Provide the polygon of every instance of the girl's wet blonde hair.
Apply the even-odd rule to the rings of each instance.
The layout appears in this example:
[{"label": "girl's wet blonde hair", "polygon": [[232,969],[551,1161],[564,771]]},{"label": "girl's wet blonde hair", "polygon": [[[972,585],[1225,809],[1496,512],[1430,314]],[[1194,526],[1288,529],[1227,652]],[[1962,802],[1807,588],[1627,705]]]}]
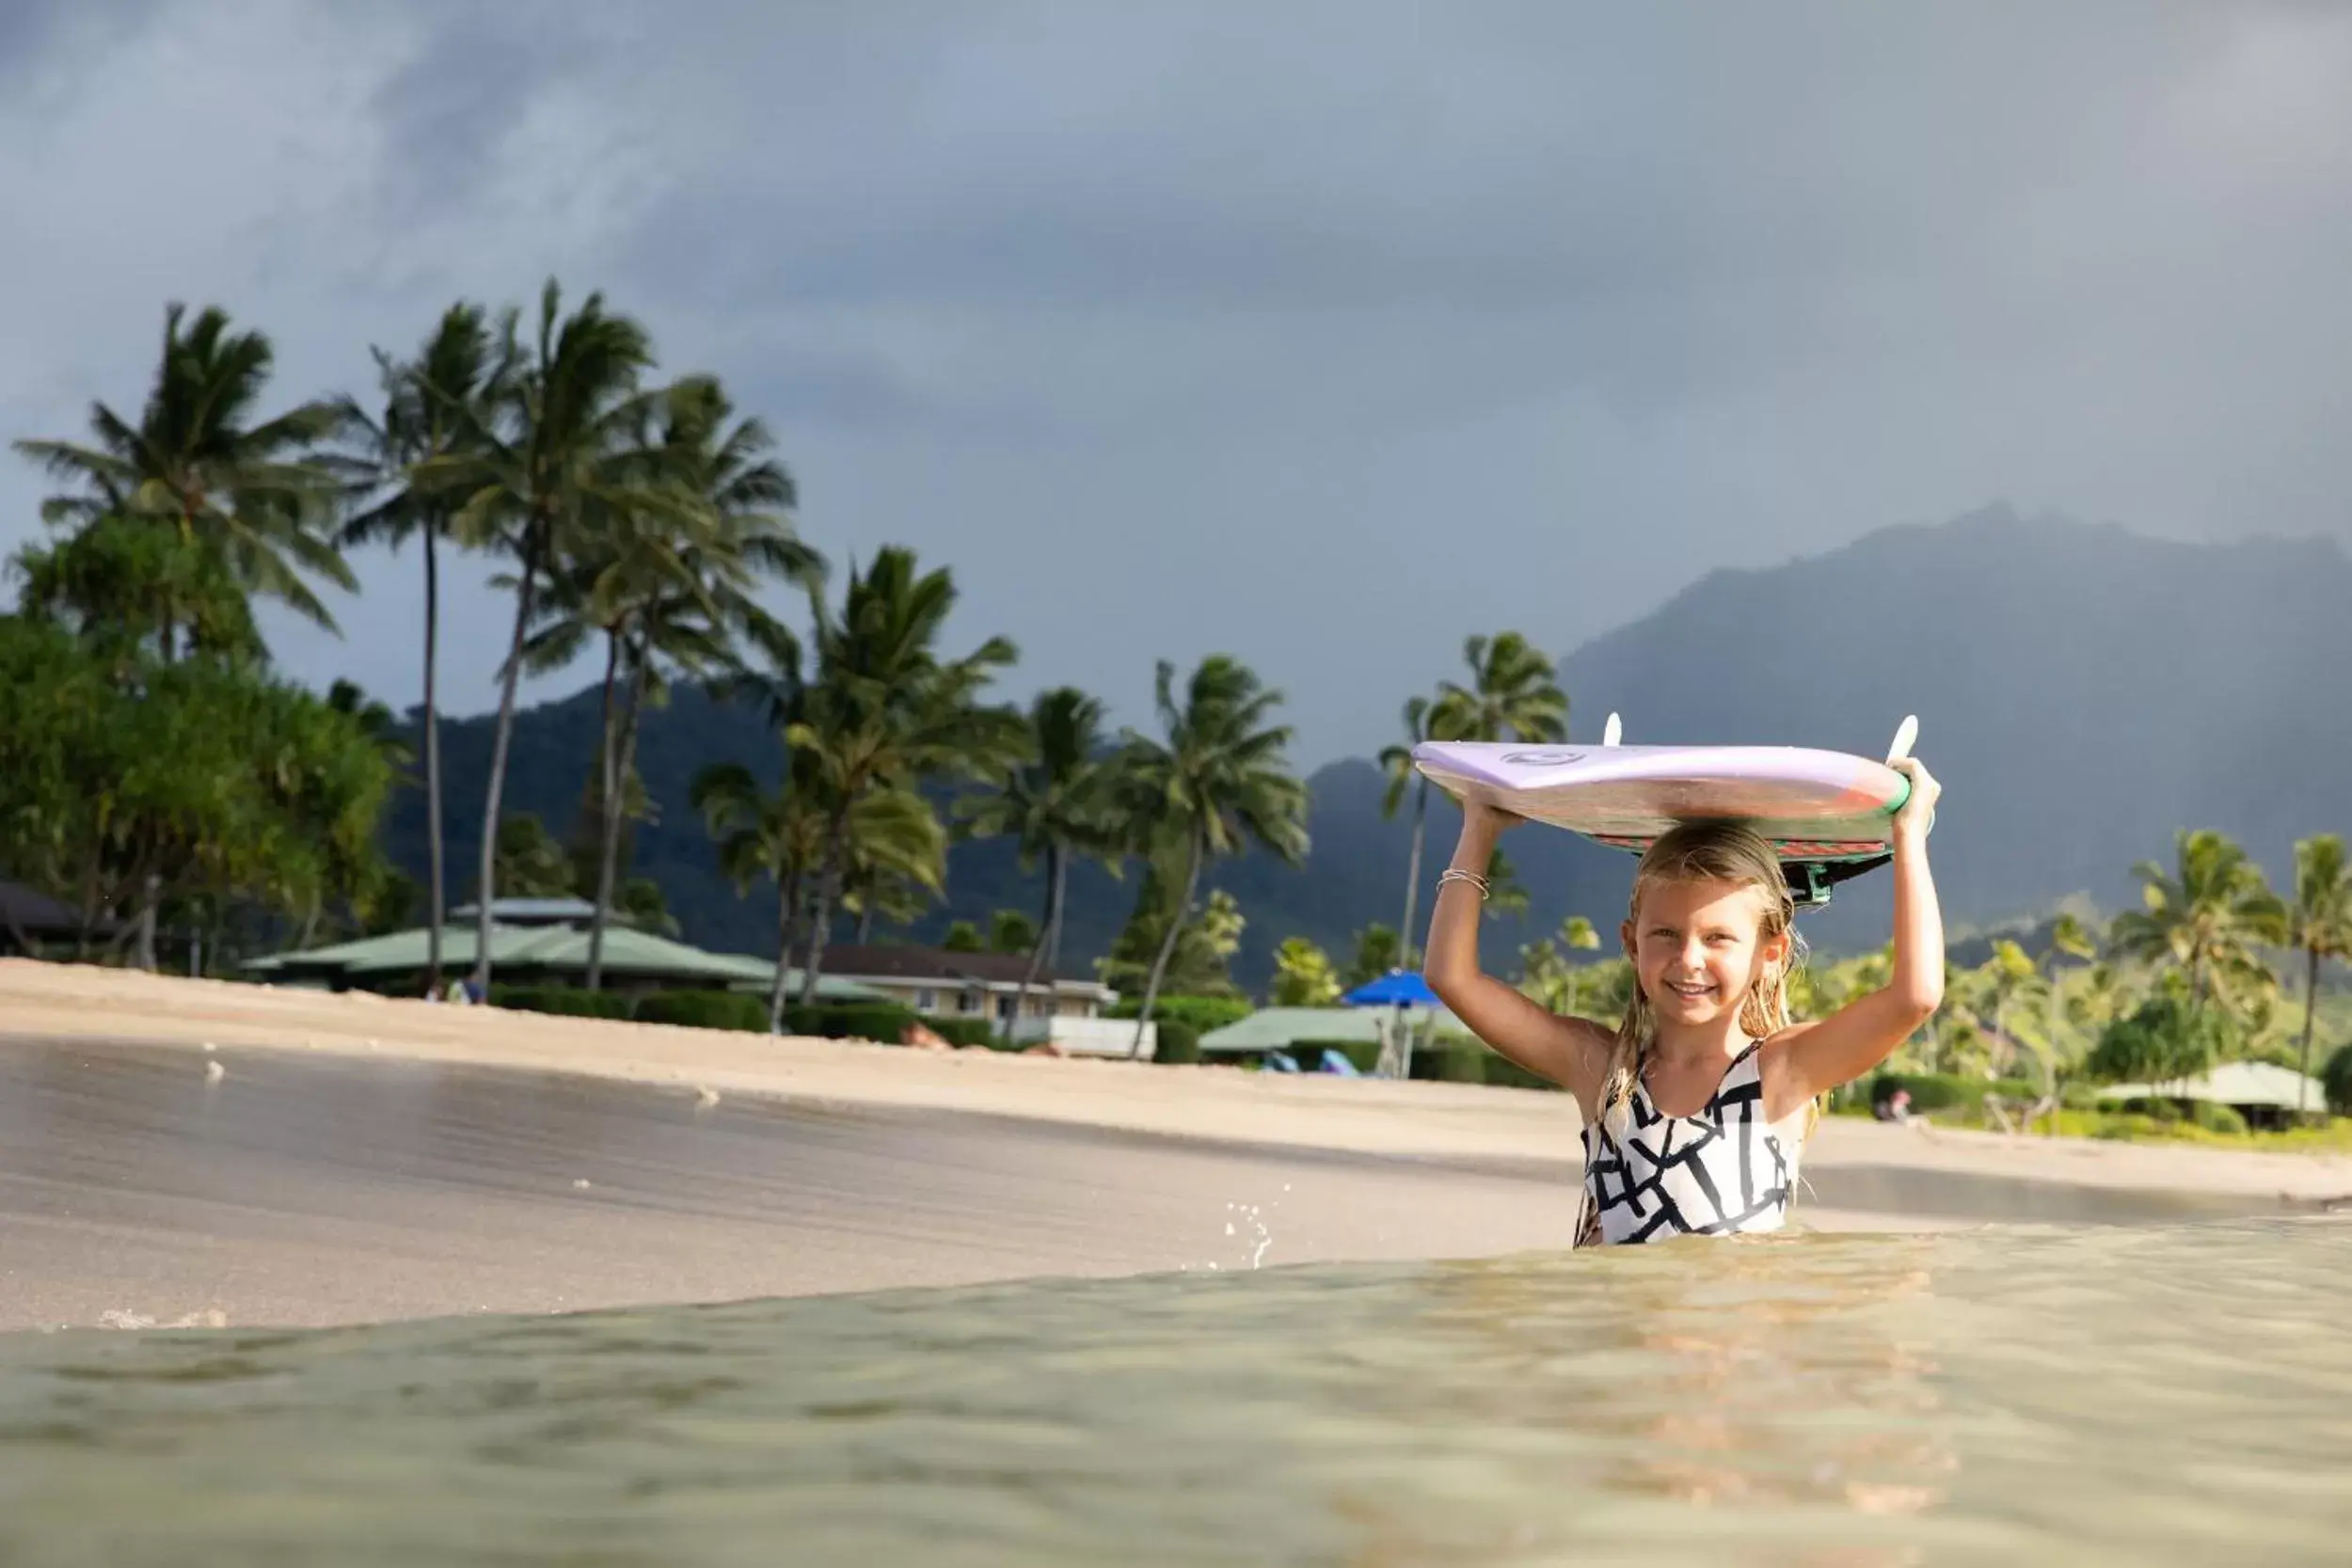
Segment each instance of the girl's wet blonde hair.
[{"label": "girl's wet blonde hair", "polygon": [[[1629,896],[1628,920],[1638,927],[1643,899],[1651,887],[1667,882],[1719,881],[1756,888],[1760,895],[1759,942],[1786,936],[1789,945],[1782,960],[1765,963],[1741,1003],[1739,1022],[1751,1040],[1763,1040],[1789,1025],[1788,976],[1804,960],[1804,945],[1794,927],[1795,904],[1780,862],[1764,837],[1737,822],[1709,822],[1679,826],[1658,838],[1641,857]],[[1656,1042],[1656,1025],[1636,968],[1629,1005],[1617,1031],[1601,1088],[1602,1126],[1613,1139],[1622,1137],[1630,1116],[1629,1101]]]}]

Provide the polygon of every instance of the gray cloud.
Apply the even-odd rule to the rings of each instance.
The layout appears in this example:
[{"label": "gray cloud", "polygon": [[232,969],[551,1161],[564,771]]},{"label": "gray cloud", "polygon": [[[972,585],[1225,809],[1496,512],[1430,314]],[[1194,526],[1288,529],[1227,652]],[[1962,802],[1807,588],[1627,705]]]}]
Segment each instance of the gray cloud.
[{"label": "gray cloud", "polygon": [[[1404,695],[1445,673],[1465,633],[1516,624],[1560,650],[1639,613],[1710,566],[1761,564],[2003,497],[2181,536],[2348,531],[2341,368],[2352,344],[2352,16],[2311,6],[1483,7],[1466,16],[1387,4],[1137,8],[702,5],[685,27],[647,3],[346,9],[287,0],[233,20],[192,3],[117,15],[103,58],[60,29],[26,34],[43,100],[0,76],[0,198],[39,238],[0,260],[0,422],[9,435],[72,428],[87,397],[135,404],[164,298],[215,298],[278,337],[289,397],[364,379],[366,343],[409,344],[451,296],[521,299],[550,271],[645,318],[674,369],[715,368],[774,424],[803,483],[808,534],[837,559],[898,539],[958,566],[973,637],[1002,627],[1025,645],[1025,681],[1078,680],[1143,721],[1152,658],[1232,648],[1291,691],[1310,757],[1377,746]],[[286,633],[288,656],[404,690],[417,610],[406,564],[374,571],[341,645]],[[451,642],[458,692],[485,699],[497,605],[476,586]],[[0,538],[23,535],[37,477],[0,471]],[[201,180],[154,152],[203,146]]]}]

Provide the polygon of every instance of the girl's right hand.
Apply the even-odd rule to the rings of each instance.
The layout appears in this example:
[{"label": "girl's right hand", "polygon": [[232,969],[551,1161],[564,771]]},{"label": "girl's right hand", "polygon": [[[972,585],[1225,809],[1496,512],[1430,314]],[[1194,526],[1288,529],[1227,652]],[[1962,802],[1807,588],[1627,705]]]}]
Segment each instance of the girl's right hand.
[{"label": "girl's right hand", "polygon": [[1476,800],[1465,800],[1464,807],[1465,832],[1477,831],[1492,836],[1524,822],[1526,818],[1488,803]]}]

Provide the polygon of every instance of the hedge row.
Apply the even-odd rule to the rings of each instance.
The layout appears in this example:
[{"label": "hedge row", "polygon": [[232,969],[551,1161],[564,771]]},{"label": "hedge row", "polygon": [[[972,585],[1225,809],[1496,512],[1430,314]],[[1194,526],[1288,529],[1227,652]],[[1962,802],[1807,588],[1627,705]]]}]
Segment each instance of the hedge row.
[{"label": "hedge row", "polygon": [[1155,1048],[1153,1061],[1163,1065],[1190,1065],[1200,1061],[1200,1031],[1190,1023],[1173,1019],[1166,1019],[1155,1022]]},{"label": "hedge row", "polygon": [[765,1032],[768,1026],[768,1005],[763,997],[740,992],[678,991],[649,993],[639,1000],[635,1016],[639,1022],[711,1029]]},{"label": "hedge row", "polygon": [[2003,1100],[2038,1101],[2044,1091],[2040,1086],[2020,1079],[1988,1079],[1963,1075],[1881,1071],[1869,1081],[1868,1102],[1872,1107],[1886,1101],[1898,1088],[1910,1091],[1909,1111],[1924,1113],[1964,1105],[1979,1106],[1988,1092]]},{"label": "hedge row", "polygon": [[2110,1107],[2126,1116],[2143,1116],[2159,1124],[2174,1124],[2185,1119],[2208,1131],[2226,1133],[2245,1133],[2249,1129],[2243,1115],[2229,1105],[2204,1101],[2188,1101],[2185,1113],[2182,1101],[2159,1096],[2144,1098],[2128,1098]]},{"label": "hedge row", "polygon": [[627,1020],[635,1016],[633,999],[623,993],[587,990],[581,988],[507,986],[493,984],[489,993],[490,1005],[511,1009],[562,1016],[592,1017]]},{"label": "hedge row", "polygon": [[[1431,1045],[1417,1045],[1413,1051],[1409,1076],[1417,1080],[1479,1084],[1555,1090],[1557,1085],[1521,1068],[1479,1042],[1442,1039]],[[1344,1056],[1359,1072],[1370,1074],[1377,1068],[1381,1049],[1377,1041],[1301,1039],[1283,1050],[1304,1071],[1319,1071],[1327,1053]]]},{"label": "hedge row", "polygon": [[[749,992],[693,990],[655,991],[636,998],[624,993],[562,987],[492,987],[492,1006],[560,1016],[597,1017],[699,1028],[765,1033],[770,1023],[767,998]],[[782,1017],[785,1032],[791,1035],[870,1039],[886,1043],[900,1043],[910,1027],[918,1022],[953,1045],[997,1046],[992,1022],[983,1017],[926,1017],[896,1004],[857,1004],[787,1005]]]}]

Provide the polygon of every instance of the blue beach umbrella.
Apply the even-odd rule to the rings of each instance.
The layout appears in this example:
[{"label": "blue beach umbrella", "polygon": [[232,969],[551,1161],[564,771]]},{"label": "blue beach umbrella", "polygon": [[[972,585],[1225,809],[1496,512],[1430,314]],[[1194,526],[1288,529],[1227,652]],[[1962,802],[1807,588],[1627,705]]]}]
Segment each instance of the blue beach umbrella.
[{"label": "blue beach umbrella", "polygon": [[1343,1005],[1354,1006],[1391,1006],[1437,1008],[1441,1003],[1420,973],[1398,969],[1344,994],[1341,999]]},{"label": "blue beach umbrella", "polygon": [[1438,1009],[1441,1005],[1420,973],[1397,969],[1344,994],[1340,1000],[1348,1006],[1391,1008],[1391,1022],[1398,1026],[1401,1047],[1399,1069],[1401,1075],[1409,1076],[1412,1050],[1411,1029],[1404,1015],[1406,1009]]}]

